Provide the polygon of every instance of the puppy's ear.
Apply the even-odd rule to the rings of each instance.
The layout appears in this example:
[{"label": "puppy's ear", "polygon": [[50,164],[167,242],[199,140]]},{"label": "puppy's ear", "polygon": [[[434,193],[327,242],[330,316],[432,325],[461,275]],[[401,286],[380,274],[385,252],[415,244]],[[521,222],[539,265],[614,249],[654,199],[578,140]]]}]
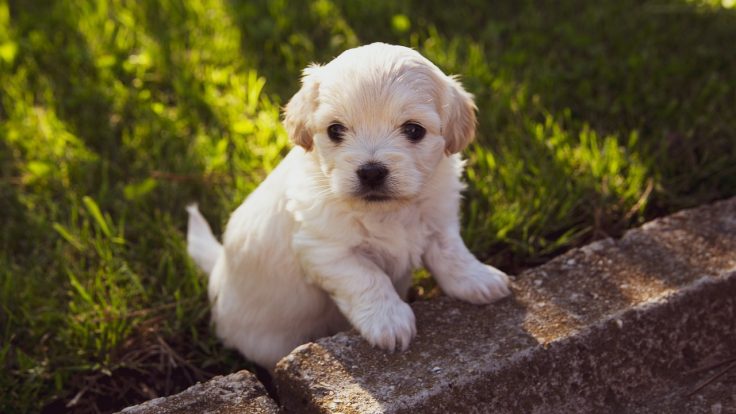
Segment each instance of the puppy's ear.
[{"label": "puppy's ear", "polygon": [[316,110],[319,85],[317,73],[321,66],[314,64],[304,69],[302,79],[302,86],[298,92],[293,96],[286,106],[284,112],[284,125],[291,140],[294,144],[301,146],[307,151],[311,150],[313,144],[313,140],[310,122],[310,114]]},{"label": "puppy's ear", "polygon": [[472,141],[475,135],[476,125],[476,106],[473,99],[473,95],[464,90],[462,86],[456,77],[445,77],[446,81],[446,92],[442,110],[442,133],[446,141],[445,152],[449,154],[460,152]]}]

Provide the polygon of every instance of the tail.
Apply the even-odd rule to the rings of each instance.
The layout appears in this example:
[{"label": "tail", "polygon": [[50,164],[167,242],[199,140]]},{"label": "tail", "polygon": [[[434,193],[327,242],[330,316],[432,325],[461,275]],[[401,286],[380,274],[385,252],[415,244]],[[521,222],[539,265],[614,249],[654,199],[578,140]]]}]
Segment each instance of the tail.
[{"label": "tail", "polygon": [[185,208],[189,214],[187,241],[187,251],[200,268],[204,270],[207,274],[211,273],[218,258],[222,251],[222,246],[214,236],[210,227],[199,211],[196,204],[191,204]]}]

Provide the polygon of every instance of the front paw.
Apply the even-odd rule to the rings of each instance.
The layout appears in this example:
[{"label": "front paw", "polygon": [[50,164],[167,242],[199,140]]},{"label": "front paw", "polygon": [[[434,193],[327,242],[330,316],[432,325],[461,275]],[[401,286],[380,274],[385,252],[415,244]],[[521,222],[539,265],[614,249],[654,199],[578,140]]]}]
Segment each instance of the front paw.
[{"label": "front paw", "polygon": [[393,352],[396,348],[403,351],[407,349],[416,332],[414,313],[409,305],[399,299],[385,303],[379,302],[373,304],[354,318],[356,328],[371,345]]},{"label": "front paw", "polygon": [[448,278],[445,281],[441,286],[442,289],[448,296],[478,305],[483,305],[488,304],[509,295],[510,291],[508,287],[509,281],[508,276],[501,271],[493,267],[478,262],[468,267],[466,271]]}]

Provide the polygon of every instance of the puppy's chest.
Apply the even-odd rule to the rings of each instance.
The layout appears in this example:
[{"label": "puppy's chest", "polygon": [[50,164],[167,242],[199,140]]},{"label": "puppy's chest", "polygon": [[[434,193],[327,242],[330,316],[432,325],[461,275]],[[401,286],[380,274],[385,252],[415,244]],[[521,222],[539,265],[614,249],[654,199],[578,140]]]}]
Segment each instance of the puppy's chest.
[{"label": "puppy's chest", "polygon": [[421,266],[421,257],[431,232],[418,214],[408,214],[397,217],[383,218],[364,218],[357,223],[362,237],[358,252],[375,263],[394,280],[404,276],[412,270]]}]

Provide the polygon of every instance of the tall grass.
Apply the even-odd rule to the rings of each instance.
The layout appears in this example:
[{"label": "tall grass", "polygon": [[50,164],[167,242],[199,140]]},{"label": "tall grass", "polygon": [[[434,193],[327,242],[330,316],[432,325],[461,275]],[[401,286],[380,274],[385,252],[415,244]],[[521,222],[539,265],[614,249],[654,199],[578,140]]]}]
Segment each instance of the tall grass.
[{"label": "tall grass", "polygon": [[205,279],[185,255],[185,204],[197,200],[218,234],[228,215],[288,151],[288,140],[279,122],[279,109],[297,89],[300,69],[311,61],[325,61],[347,48],[378,40],[413,46],[449,73],[458,73],[479,104],[479,139],[466,151],[468,188],[463,207],[463,237],[479,257],[512,272],[542,261],[563,250],[599,237],[616,235],[650,217],[736,194],[736,60],[730,45],[736,33],[736,13],[717,1],[469,1],[450,8],[437,0],[353,2],[340,0],[286,1],[171,0],[134,2],[123,0],[68,1],[0,0],[0,343],[0,412],[65,411],[109,411],[155,396],[167,394],[212,375],[250,366],[245,360],[221,347],[209,330]]}]

